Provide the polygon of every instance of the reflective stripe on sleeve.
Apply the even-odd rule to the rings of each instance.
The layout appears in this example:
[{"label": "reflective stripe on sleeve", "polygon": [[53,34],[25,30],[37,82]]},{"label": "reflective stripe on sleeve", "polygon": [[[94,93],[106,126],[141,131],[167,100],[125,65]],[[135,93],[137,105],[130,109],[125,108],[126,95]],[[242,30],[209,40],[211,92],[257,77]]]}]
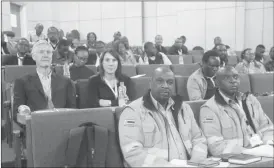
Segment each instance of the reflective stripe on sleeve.
[{"label": "reflective stripe on sleeve", "polygon": [[138,142],[134,142],[130,143],[126,145],[122,146],[122,150],[126,153],[127,153],[136,147],[138,147],[142,146],[142,144]]}]

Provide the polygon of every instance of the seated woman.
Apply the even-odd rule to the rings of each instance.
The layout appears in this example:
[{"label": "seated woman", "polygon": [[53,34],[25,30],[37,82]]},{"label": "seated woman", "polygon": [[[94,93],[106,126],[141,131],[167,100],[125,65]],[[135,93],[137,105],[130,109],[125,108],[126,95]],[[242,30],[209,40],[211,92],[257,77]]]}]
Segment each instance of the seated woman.
[{"label": "seated woman", "polygon": [[131,50],[128,48],[126,47],[128,46],[126,42],[121,39],[116,41],[115,41],[113,45],[113,49],[118,53],[120,57],[119,57],[121,61],[121,64],[134,65],[136,65],[137,62]]},{"label": "seated woman", "polygon": [[131,79],[121,73],[121,62],[119,58],[119,56],[113,49],[109,49],[104,52],[103,52],[101,57],[100,60],[100,71],[98,75],[93,76],[89,79],[88,86],[88,102],[87,100],[88,107],[92,108],[101,107],[118,106],[118,97],[122,96],[126,102],[130,100],[131,100],[131,96],[129,92],[131,83]]},{"label": "seated woman", "polygon": [[255,61],[255,57],[254,53],[251,48],[248,48],[242,51],[241,56],[242,62],[240,62],[236,65],[235,69],[239,72],[237,73],[243,74],[260,73],[264,73],[266,72],[264,66],[259,64]]}]

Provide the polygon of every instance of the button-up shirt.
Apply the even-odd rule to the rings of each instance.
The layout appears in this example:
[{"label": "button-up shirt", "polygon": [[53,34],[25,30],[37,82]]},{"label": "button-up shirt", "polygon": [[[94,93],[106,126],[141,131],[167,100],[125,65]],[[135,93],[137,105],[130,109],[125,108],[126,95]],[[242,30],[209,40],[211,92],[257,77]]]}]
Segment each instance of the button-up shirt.
[{"label": "button-up shirt", "polygon": [[30,32],[28,35],[28,39],[32,45],[33,44],[36,42],[40,40],[45,40],[46,38],[45,34],[41,33],[40,36],[37,35],[35,31],[34,32]]},{"label": "button-up shirt", "polygon": [[40,72],[39,71],[38,69],[36,70],[42,85],[44,92],[44,93],[47,98],[47,99],[51,101],[52,100],[51,85],[51,72],[47,75],[45,75]]},{"label": "button-up shirt", "polygon": [[23,65],[23,58],[25,57],[20,57],[20,56],[17,52],[18,65],[21,66]]},{"label": "button-up shirt", "polygon": [[[163,116],[159,118],[166,118],[167,122],[168,123],[165,122],[168,140],[169,148],[169,158],[170,160],[175,159],[187,160],[186,150],[183,143],[182,139],[175,125],[175,122],[172,114],[171,109],[174,104],[174,101],[170,98],[167,105],[167,107],[165,110],[164,108],[159,102],[155,100],[151,94],[150,94],[152,101],[155,107]],[[167,123],[168,125],[168,126],[166,125]]]},{"label": "button-up shirt", "polygon": [[249,63],[245,60],[243,60],[243,61],[237,64],[235,68],[238,72],[239,73],[245,74],[260,73],[265,73],[266,71],[263,64],[257,61],[256,64],[258,65],[255,65],[255,62],[251,62]]}]

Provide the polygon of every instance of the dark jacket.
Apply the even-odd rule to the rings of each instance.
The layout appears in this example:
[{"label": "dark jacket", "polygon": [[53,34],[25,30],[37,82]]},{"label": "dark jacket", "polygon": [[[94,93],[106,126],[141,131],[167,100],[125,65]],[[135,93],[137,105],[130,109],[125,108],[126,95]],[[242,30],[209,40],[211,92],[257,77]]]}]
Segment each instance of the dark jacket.
[{"label": "dark jacket", "polygon": [[169,48],[168,53],[168,55],[179,55],[178,49],[173,45]]},{"label": "dark jacket", "polygon": [[[14,117],[16,122],[16,115],[18,112],[18,107],[21,105],[26,105],[30,107],[31,111],[35,111],[40,110],[47,109],[48,103],[41,82],[37,73],[29,74],[20,78],[15,80],[14,87],[14,102],[13,106],[14,110]],[[51,85],[52,101],[55,108],[76,108],[76,98],[74,89],[71,80],[61,75],[55,74],[57,73],[52,73],[51,78]]]},{"label": "dark jacket", "polygon": [[[99,102],[100,99],[111,100],[111,106],[118,106],[118,99],[115,98],[115,96],[109,87],[101,77],[99,73],[98,75],[93,76],[89,79],[88,84],[88,99],[87,104],[89,108],[93,108],[100,107]],[[119,80],[119,83],[117,84],[118,88],[120,86],[120,82],[123,82],[127,89],[126,93],[129,98],[129,100],[131,100],[130,87],[132,85],[131,83],[131,79],[128,77],[124,75],[123,74]]]},{"label": "dark jacket", "polygon": [[[18,65],[18,59],[17,55],[4,55],[6,56],[2,56],[2,64],[3,66],[8,65]],[[31,55],[29,54],[27,54],[23,59],[23,65],[36,65],[36,62],[33,60]]]},{"label": "dark jacket", "polygon": [[87,79],[95,74],[95,72],[86,66],[77,67],[74,65],[73,64],[70,68],[70,79],[74,81],[76,80],[83,79]]},{"label": "dark jacket", "polygon": [[156,45],[156,48],[158,52],[163,52],[161,53],[167,54],[167,51],[165,47]]}]

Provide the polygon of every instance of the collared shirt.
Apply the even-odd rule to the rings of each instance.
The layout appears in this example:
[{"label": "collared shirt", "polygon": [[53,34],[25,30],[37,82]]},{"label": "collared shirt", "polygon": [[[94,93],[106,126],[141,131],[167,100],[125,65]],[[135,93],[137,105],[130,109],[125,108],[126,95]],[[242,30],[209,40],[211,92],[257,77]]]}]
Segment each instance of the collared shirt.
[{"label": "collared shirt", "polygon": [[239,100],[237,96],[236,99],[236,101],[234,100],[232,100],[225,95],[224,96],[224,92],[223,94],[221,90],[220,92],[221,96],[224,98],[225,102],[229,105],[231,102],[232,101],[237,102],[236,103],[243,111],[242,101]]},{"label": "collared shirt", "polygon": [[40,40],[45,40],[46,38],[45,34],[41,33],[40,36],[37,35],[35,31],[31,32],[30,32],[28,36],[28,38],[31,44],[32,42],[32,44]]},{"label": "collared shirt", "polygon": [[53,50],[56,50],[58,45],[59,41],[55,44],[53,44],[48,38],[48,43],[52,46]]},{"label": "collared shirt", "polygon": [[165,117],[169,125],[167,127],[166,125],[168,141],[169,145],[169,154],[170,160],[175,159],[187,160],[186,150],[184,146],[184,144],[180,135],[175,125],[175,122],[172,114],[171,109],[174,104],[174,101],[170,98],[168,101],[167,107],[166,109],[157,101],[156,101],[150,93],[151,99],[155,108],[164,116],[159,118],[161,118]]},{"label": "collared shirt", "polygon": [[243,60],[243,61],[237,64],[235,68],[238,72],[239,73],[247,74],[258,73],[265,73],[265,69],[263,64],[257,61],[256,64],[258,65],[255,65],[255,62],[251,62],[249,63],[245,60]]},{"label": "collared shirt", "polygon": [[36,69],[38,75],[42,85],[45,95],[48,99],[49,100],[53,99],[52,98],[51,87],[51,76],[52,72],[50,71],[48,75],[45,75],[38,71],[40,70]]}]

